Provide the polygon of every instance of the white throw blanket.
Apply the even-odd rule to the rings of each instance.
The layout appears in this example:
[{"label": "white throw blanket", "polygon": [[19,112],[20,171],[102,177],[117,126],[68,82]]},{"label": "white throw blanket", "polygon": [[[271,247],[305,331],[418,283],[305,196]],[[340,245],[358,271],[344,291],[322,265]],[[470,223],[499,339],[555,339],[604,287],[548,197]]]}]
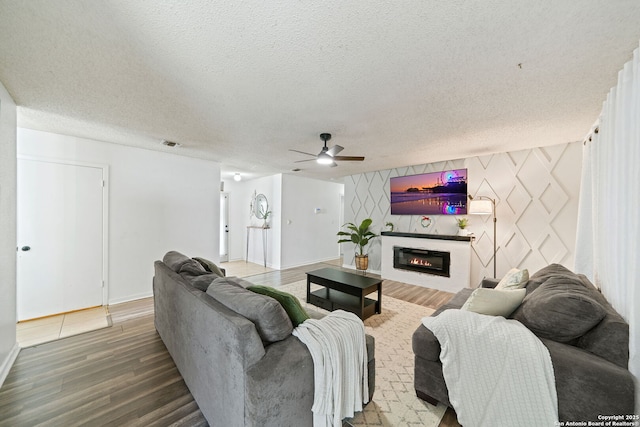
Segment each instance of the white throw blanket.
[{"label": "white throw blanket", "polygon": [[557,425],[558,417],[554,371],[548,350],[536,336],[519,322],[501,317],[483,315],[468,311],[450,309],[434,317],[424,317],[422,322],[437,338],[441,345],[440,359],[442,363],[444,377],[449,393],[449,399],[456,412],[459,422],[466,427],[490,426],[495,427],[503,426],[534,427]]},{"label": "white throw blanket", "polygon": [[354,412],[363,410],[363,402],[367,404],[369,391],[368,386],[367,355],[363,321],[353,313],[337,310],[318,320],[310,318],[293,330],[293,335],[299,338],[308,348],[313,358],[315,390],[312,410],[314,414],[314,427],[324,427],[328,426],[341,427],[343,417],[354,417]]}]

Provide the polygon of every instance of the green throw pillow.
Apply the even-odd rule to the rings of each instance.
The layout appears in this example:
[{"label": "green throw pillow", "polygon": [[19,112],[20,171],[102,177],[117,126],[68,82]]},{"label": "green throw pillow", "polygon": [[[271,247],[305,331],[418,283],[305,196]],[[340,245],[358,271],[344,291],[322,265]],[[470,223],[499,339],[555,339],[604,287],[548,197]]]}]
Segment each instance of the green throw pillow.
[{"label": "green throw pillow", "polygon": [[298,300],[294,295],[276,289],[271,287],[259,285],[248,286],[247,289],[256,293],[272,297],[280,303],[287,313],[294,327],[296,327],[306,320],[310,318]]}]

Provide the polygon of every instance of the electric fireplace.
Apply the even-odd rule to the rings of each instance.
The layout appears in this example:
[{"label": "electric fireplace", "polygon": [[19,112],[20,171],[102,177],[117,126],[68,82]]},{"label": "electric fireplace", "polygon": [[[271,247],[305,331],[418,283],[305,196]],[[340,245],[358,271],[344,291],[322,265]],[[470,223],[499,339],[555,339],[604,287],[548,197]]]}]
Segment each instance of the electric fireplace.
[{"label": "electric fireplace", "polygon": [[450,253],[448,252],[393,246],[394,256],[393,267],[397,269],[401,269],[426,273],[446,277],[450,277]]}]

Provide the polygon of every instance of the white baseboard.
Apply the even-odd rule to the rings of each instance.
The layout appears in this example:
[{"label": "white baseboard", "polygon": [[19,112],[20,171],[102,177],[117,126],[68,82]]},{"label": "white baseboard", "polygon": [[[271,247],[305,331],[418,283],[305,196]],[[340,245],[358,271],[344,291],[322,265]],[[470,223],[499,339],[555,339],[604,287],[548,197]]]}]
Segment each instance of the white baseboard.
[{"label": "white baseboard", "polygon": [[281,269],[283,270],[293,268],[301,267],[309,265],[314,264],[332,261],[337,260],[338,258],[334,256],[335,257],[331,257],[320,259],[311,260],[300,263],[287,265],[283,265]]},{"label": "white baseboard", "polygon": [[0,388],[4,382],[20,351],[19,345],[16,342],[8,355],[2,363],[0,367]]},{"label": "white baseboard", "polygon": [[122,298],[114,299],[109,301],[108,305],[120,304],[121,303],[133,301],[146,298],[153,297],[153,292],[149,292],[151,293],[143,293]]}]

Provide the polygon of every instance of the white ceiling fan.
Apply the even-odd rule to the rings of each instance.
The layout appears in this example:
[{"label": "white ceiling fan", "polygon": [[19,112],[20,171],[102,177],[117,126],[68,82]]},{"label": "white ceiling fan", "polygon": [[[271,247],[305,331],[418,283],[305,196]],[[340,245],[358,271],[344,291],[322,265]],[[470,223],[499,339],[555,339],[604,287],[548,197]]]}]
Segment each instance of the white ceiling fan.
[{"label": "white ceiling fan", "polygon": [[336,161],[362,161],[366,158],[363,156],[338,156],[337,154],[345,148],[339,145],[335,145],[329,148],[326,143],[332,138],[330,133],[321,133],[319,138],[324,142],[324,146],[319,154],[313,154],[292,149],[288,150],[291,151],[315,157],[312,159],[295,161],[298,163],[316,160],[319,164],[328,165],[331,167],[337,166]]}]

